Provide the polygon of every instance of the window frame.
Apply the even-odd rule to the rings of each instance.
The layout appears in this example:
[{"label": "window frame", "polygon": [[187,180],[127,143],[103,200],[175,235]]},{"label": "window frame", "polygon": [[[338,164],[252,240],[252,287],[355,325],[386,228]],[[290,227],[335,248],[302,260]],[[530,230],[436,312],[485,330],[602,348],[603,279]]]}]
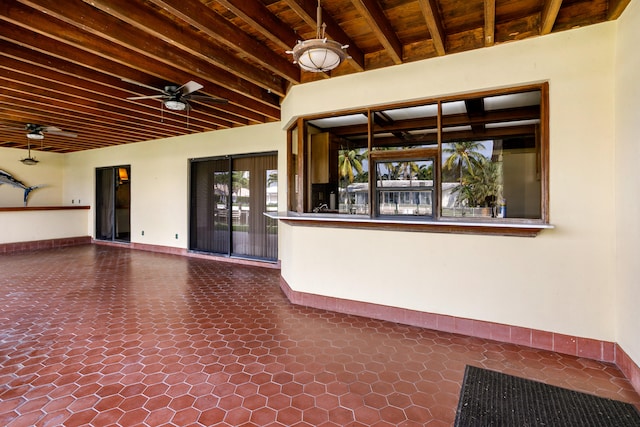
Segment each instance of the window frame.
[{"label": "window frame", "polygon": [[[368,227],[377,221],[384,220],[386,229],[451,232],[458,233],[472,232],[481,234],[526,235],[534,236],[542,229],[554,227],[549,224],[549,82],[543,82],[524,85],[493,89],[440,97],[382,105],[364,109],[358,108],[308,116],[298,118],[288,130],[288,189],[290,193],[288,211],[317,226],[325,220],[330,226]],[[537,156],[540,169],[540,218],[488,218],[470,217],[462,218],[442,216],[441,205],[442,190],[440,183],[442,176],[443,117],[442,103],[526,92],[540,90],[539,132]],[[308,209],[310,186],[308,173],[297,174],[296,171],[307,171],[311,161],[308,150],[307,122],[318,119],[343,116],[352,114],[367,114],[367,142],[369,158],[369,213],[365,215],[339,214],[351,218],[342,222],[332,214],[314,214]],[[410,226],[404,216],[381,216],[377,214],[375,170],[372,175],[372,163],[385,157],[390,158],[406,159],[409,152],[413,158],[429,153],[428,157],[435,157],[433,192],[433,217],[410,218],[418,225]],[[373,116],[376,111],[412,107],[436,103],[438,108],[437,123],[437,146],[391,151],[375,150]],[[295,160],[295,172],[292,166],[294,146],[298,154]],[[298,189],[297,196],[290,196],[293,189]]]},{"label": "window frame", "polygon": [[[436,148],[416,148],[412,149],[387,151],[371,151],[369,155],[370,168],[369,173],[370,193],[372,196],[370,202],[370,210],[372,218],[401,219],[405,220],[411,218],[420,221],[433,221],[438,217],[437,213],[439,210],[439,177],[436,176],[435,168],[437,164],[437,157],[440,151]],[[371,178],[371,170],[376,171],[376,165],[381,162],[400,161],[410,161],[412,160],[424,161],[422,160],[432,161],[434,166],[432,185],[424,188],[430,190],[432,194],[432,211],[431,215],[420,215],[413,217],[406,215],[384,215],[379,212],[379,204],[378,195],[380,190],[377,184],[377,172],[375,178]],[[411,187],[415,189],[420,187]],[[409,191],[417,191],[415,190],[406,190]]]}]

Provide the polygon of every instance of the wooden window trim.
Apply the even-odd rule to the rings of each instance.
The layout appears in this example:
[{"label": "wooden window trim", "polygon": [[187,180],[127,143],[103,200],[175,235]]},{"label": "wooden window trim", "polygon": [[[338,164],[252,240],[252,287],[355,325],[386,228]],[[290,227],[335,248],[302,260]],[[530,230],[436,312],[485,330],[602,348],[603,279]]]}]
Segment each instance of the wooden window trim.
[{"label": "wooden window trim", "polygon": [[[388,230],[451,233],[519,236],[534,237],[542,230],[555,228],[549,221],[549,82],[543,82],[524,85],[484,90],[468,93],[381,105],[365,109],[357,108],[307,116],[297,119],[289,130],[298,127],[298,170],[306,172],[307,165],[306,140],[306,122],[311,120],[366,112],[368,116],[369,152],[373,160],[377,160],[381,157],[390,158],[389,152],[379,153],[372,149],[373,132],[372,111],[399,108],[430,104],[438,104],[438,149],[426,148],[411,149],[397,154],[398,158],[406,157],[409,151],[414,155],[421,150],[428,152],[435,150],[441,158],[442,142],[442,104],[451,101],[462,101],[473,98],[500,95],[537,90],[541,91],[540,114],[540,141],[541,218],[532,220],[513,218],[487,221],[465,218],[460,221],[456,218],[442,218],[416,221],[404,220],[382,219],[371,216],[363,217],[351,215],[333,215],[329,217],[321,214],[305,213],[303,208],[307,197],[306,184],[308,177],[302,172],[298,178],[301,193],[296,206],[289,205],[289,210],[294,216],[280,214],[279,219],[288,224],[322,227],[353,228],[371,228]],[[440,198],[439,191],[434,200],[434,209],[439,209]],[[436,177],[441,177],[441,162],[436,162]],[[288,188],[292,191],[293,180],[289,179]],[[372,187],[368,198],[372,197]]]}]

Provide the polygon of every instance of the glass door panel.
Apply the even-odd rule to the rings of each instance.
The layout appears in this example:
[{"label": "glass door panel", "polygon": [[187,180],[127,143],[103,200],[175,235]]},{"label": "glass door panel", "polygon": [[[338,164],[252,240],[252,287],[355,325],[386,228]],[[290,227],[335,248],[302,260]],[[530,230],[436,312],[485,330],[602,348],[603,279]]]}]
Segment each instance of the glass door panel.
[{"label": "glass door panel", "polygon": [[190,243],[191,249],[201,251],[228,254],[229,250],[230,211],[229,182],[230,178],[229,169],[229,159],[221,159],[219,160],[193,162],[191,168],[191,180],[192,184],[191,205]]},{"label": "glass door panel", "polygon": [[191,204],[190,249],[200,251],[239,257],[267,259],[277,259],[277,221],[268,218],[263,214],[268,211],[277,211],[277,155],[234,156],[230,158],[198,160],[191,162]]}]

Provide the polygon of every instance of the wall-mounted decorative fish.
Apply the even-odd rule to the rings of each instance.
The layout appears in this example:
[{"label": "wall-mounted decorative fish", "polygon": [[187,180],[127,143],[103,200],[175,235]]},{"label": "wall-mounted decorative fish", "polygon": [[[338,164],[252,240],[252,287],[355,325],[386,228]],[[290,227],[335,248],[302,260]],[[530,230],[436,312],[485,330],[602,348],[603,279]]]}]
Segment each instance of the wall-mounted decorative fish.
[{"label": "wall-mounted decorative fish", "polygon": [[36,189],[42,187],[42,185],[32,186],[27,186],[23,183],[15,178],[7,172],[0,170],[0,185],[4,184],[8,184],[14,187],[16,187],[24,190],[24,206],[27,206],[28,197],[31,192]]}]

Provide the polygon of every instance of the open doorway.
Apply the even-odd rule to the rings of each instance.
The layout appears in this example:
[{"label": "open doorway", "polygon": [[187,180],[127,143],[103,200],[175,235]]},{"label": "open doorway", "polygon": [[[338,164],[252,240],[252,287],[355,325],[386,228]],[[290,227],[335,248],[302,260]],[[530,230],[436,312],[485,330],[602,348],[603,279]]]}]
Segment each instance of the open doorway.
[{"label": "open doorway", "polygon": [[98,240],[108,240],[126,242],[130,242],[131,237],[130,228],[130,211],[131,193],[130,189],[131,177],[131,169],[129,165],[98,168],[96,170],[96,223],[95,238]]}]

